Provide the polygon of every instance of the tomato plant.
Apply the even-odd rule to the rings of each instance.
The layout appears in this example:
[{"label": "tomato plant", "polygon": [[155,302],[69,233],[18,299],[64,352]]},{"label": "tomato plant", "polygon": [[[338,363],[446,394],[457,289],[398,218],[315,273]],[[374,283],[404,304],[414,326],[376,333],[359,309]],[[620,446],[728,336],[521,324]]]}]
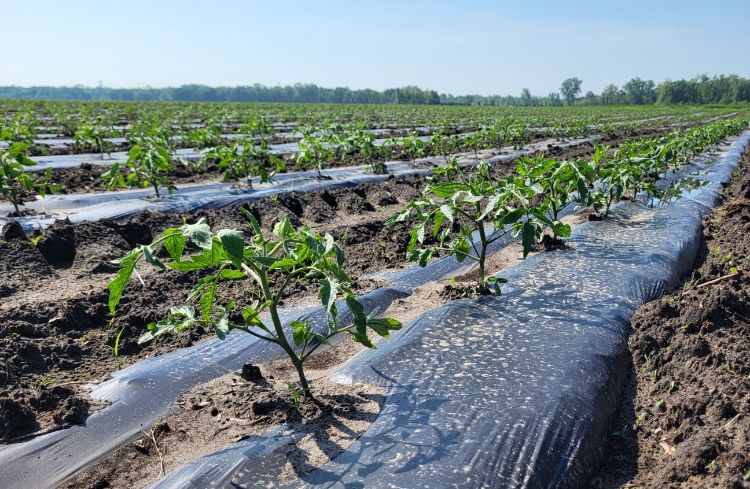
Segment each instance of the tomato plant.
[{"label": "tomato plant", "polygon": [[175,187],[169,183],[169,172],[173,170],[172,157],[167,140],[158,137],[149,136],[135,139],[135,145],[128,151],[128,158],[123,168],[120,164],[114,164],[101,176],[108,184],[108,188],[132,186],[143,188],[151,186],[154,190],[156,198],[160,198],[161,188],[165,186],[170,194],[174,191]]},{"label": "tomato plant", "polygon": [[312,130],[308,128],[303,131],[305,136],[298,143],[299,151],[295,160],[297,167],[304,168],[312,165],[317,171],[317,175],[320,179],[324,178],[322,170],[326,162],[330,160],[333,156],[333,152],[329,144],[325,141],[323,137],[314,134]]},{"label": "tomato plant", "polygon": [[[278,345],[286,354],[297,371],[300,386],[305,396],[312,396],[304,370],[304,363],[321,345],[328,344],[335,335],[346,334],[365,346],[375,348],[367,332],[372,331],[383,337],[402,326],[396,319],[376,317],[376,313],[366,314],[350,287],[351,281],[345,272],[345,254],[330,235],[321,236],[304,227],[294,228],[287,217],[278,222],[270,234],[264,232],[255,218],[243,208],[243,213],[249,224],[249,236],[239,229],[223,229],[213,233],[205,220],[168,229],[153,243],[137,247],[121,260],[118,274],[110,283],[109,309],[111,314],[115,314],[123,293],[139,261],[143,260],[160,269],[170,268],[182,272],[204,271],[183,306],[173,307],[166,318],[150,325],[138,341],[143,343],[163,334],[183,330],[198,324],[209,326],[221,340],[232,330],[239,330],[265,341]],[[296,283],[311,283],[315,285],[326,317],[326,330],[321,332],[313,328],[309,321],[292,321],[286,328],[279,315],[279,305],[287,288]],[[242,301],[221,296],[220,283],[228,280],[246,280],[251,282]],[[339,319],[339,301],[344,302],[353,319],[351,325],[346,325]],[[163,248],[169,258],[158,258],[157,247]]]},{"label": "tomato plant", "polygon": [[[407,259],[418,262],[423,267],[434,256],[441,253],[453,254],[460,263],[467,259],[477,262],[478,269],[477,287],[480,292],[492,290],[499,294],[504,278],[486,278],[486,259],[489,246],[508,233],[522,236],[524,258],[528,254],[536,242],[540,239],[545,227],[558,225],[547,218],[542,209],[531,204],[536,192],[533,187],[525,185],[523,179],[510,177],[500,180],[493,179],[487,162],[482,162],[467,171],[456,163],[455,158],[450,165],[434,170],[435,181],[426,187],[421,197],[407,205],[405,209],[389,219],[386,224],[391,225],[412,218],[416,220],[407,250]],[[453,231],[458,226],[458,232]]]},{"label": "tomato plant", "polygon": [[112,147],[112,143],[106,139],[110,135],[110,131],[105,127],[100,120],[95,122],[84,122],[79,125],[74,136],[75,145],[82,149],[93,149],[100,154],[100,158],[104,158],[106,153],[107,157]]},{"label": "tomato plant", "polygon": [[255,146],[252,139],[244,139],[230,146],[223,146],[212,148],[206,153],[207,157],[218,159],[218,168],[223,171],[224,180],[244,178],[247,185],[252,189],[252,178],[257,175],[262,183],[270,182],[274,173],[273,168],[267,168],[267,162],[273,162],[278,159],[269,153],[264,145]]},{"label": "tomato plant", "polygon": [[[24,204],[24,193],[34,191],[42,195],[56,190],[56,186],[44,182],[36,175],[27,171],[27,168],[37,164],[27,156],[28,145],[16,141],[7,148],[0,148],[0,194],[13,205],[16,213],[20,212],[19,206]],[[46,177],[50,176],[51,168],[46,171]]]}]

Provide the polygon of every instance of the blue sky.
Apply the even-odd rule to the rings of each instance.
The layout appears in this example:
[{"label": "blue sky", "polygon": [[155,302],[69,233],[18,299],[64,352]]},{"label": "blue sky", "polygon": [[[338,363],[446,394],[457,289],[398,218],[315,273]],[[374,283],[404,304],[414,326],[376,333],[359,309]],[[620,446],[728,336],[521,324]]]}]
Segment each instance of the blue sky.
[{"label": "blue sky", "polygon": [[518,94],[524,86],[539,95],[558,90],[562,78],[577,76],[583,80],[583,90],[599,91],[608,83],[622,84],[633,76],[652,79],[691,77],[699,73],[735,73],[750,77],[750,0],[557,1],[421,0],[330,1],[279,0],[275,1],[111,0],[0,0],[0,45],[4,46],[0,66],[0,85],[97,85],[121,87],[168,86],[190,83],[218,85],[314,83],[324,86],[380,89],[411,84],[453,94]]}]

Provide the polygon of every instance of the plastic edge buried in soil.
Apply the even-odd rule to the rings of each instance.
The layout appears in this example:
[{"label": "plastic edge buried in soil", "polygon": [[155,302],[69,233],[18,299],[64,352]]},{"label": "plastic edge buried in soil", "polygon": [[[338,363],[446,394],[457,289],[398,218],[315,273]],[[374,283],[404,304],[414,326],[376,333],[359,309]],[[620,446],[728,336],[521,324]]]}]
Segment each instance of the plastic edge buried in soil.
[{"label": "plastic edge buried in soil", "polygon": [[672,290],[692,264],[701,242],[701,218],[716,204],[722,183],[728,180],[750,138],[747,130],[709,164],[705,155],[683,170],[697,175],[708,183],[676,202],[656,209],[627,200],[614,206],[610,219],[578,225],[566,250],[536,255],[503,271],[509,281],[502,296],[454,301],[419,318],[376,350],[359,353],[337,371],[336,381],[378,384],[387,388],[387,399],[381,415],[349,449],[324,466],[303,476],[303,480],[279,481],[279,468],[286,462],[273,452],[289,440],[279,428],[184,465],[151,487],[157,488],[290,486],[363,487],[577,487],[585,483],[601,457],[626,371],[628,319],[639,305]]}]

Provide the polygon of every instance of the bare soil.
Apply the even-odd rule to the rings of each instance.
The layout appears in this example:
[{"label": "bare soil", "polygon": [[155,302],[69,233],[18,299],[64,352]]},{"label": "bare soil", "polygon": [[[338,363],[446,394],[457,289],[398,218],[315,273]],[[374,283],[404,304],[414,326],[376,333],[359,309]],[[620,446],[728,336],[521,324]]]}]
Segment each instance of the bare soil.
[{"label": "bare soil", "polygon": [[[81,487],[144,488],[181,465],[281,424],[286,423],[284,434],[294,441],[276,450],[275,455],[286,461],[281,480],[291,480],[323,465],[347,449],[377,418],[385,399],[383,389],[369,385],[343,385],[331,382],[328,377],[336,368],[365,347],[348,338],[327,349],[322,349],[306,362],[306,374],[318,401],[302,399],[298,408],[286,383],[296,380],[296,372],[290,362],[284,359],[260,366],[245,365],[241,372],[229,374],[196,387],[180,396],[177,411],[154,424],[135,442],[120,449],[65,482],[61,487],[67,489]],[[383,314],[399,320],[406,325],[420,315],[455,299],[476,295],[476,270],[469,268],[459,275],[448,280],[431,282],[415,290],[411,296],[395,301]],[[521,245],[512,245],[488,257],[487,270],[493,274],[523,259]]]},{"label": "bare soil", "polygon": [[381,388],[367,385],[341,385],[318,379],[312,387],[316,400],[300,398],[297,407],[290,392],[283,379],[267,374],[267,369],[262,369],[267,376],[255,374],[252,365],[243,370],[253,372],[253,377],[230,374],[194,388],[181,396],[175,413],[161,420],[145,431],[142,437],[81,472],[61,485],[63,489],[87,487],[140,489],[151,484],[183,464],[254,435],[261,435],[271,427],[284,423],[284,434],[291,441],[275,451],[275,455],[286,463],[281,479],[292,479],[323,465],[347,449],[377,418],[385,398]]},{"label": "bare soil", "polygon": [[[113,354],[114,341],[121,329],[120,360],[122,366],[212,337],[213,333],[200,326],[141,346],[135,341],[148,324],[164,317],[171,306],[181,304],[195,282],[195,275],[144,268],[141,272],[145,287],[133,284],[125,294],[118,316],[111,320],[107,310],[108,284],[117,268],[112,262],[139,244],[148,243],[165,228],[204,218],[215,228],[245,226],[236,207],[183,214],[161,214],[145,212],[130,220],[88,222],[75,225],[60,220],[35,237],[27,237],[11,230],[0,241],[0,256],[14,257],[0,262],[0,441],[7,442],[83,421],[98,405],[89,399],[85,383],[103,380],[119,365]],[[355,292],[363,293],[385,284],[372,273],[405,267],[404,255],[410,236],[408,223],[386,228],[384,221],[419,194],[425,182],[422,178],[392,178],[380,183],[300,194],[292,192],[245,205],[268,230],[278,218],[287,215],[295,225],[304,224],[319,232],[330,232],[347,254],[347,272],[354,280]],[[317,292],[302,286],[288,289],[284,305],[308,304]],[[444,300],[472,296],[471,288],[454,282],[446,285],[440,293]],[[239,304],[248,297],[245,283],[227,282],[222,292],[237,297]],[[564,158],[590,155],[593,147],[586,145],[563,154]],[[494,165],[496,175],[512,173],[514,165]]]},{"label": "bare soil", "polygon": [[[100,177],[108,169],[102,166],[90,163],[83,163],[77,167],[58,169],[54,170],[48,180],[51,183],[59,185],[58,193],[69,194],[99,192],[108,191],[107,182]],[[179,185],[193,183],[204,183],[222,180],[222,174],[214,160],[209,160],[199,167],[177,165],[169,174],[169,179],[172,184]],[[405,153],[399,154],[385,153],[381,148],[376,148],[373,155],[369,158],[364,158],[361,154],[355,153],[344,154],[339,158],[326,162],[325,167],[332,168],[345,166],[360,165],[391,160],[409,160],[409,155]],[[624,130],[620,133],[607,135],[603,139],[604,144],[617,144],[625,138],[644,137],[665,132],[666,128],[645,128],[634,130]],[[551,145],[544,153],[555,157],[564,156],[570,158],[578,157],[587,154],[586,145],[576,148],[563,148],[555,145]],[[292,157],[287,154],[286,163],[286,171],[311,170],[315,167],[297,167]],[[529,133],[524,140],[515,143],[523,144],[537,141],[548,138],[548,135]],[[29,193],[25,200],[33,200],[34,196]],[[276,166],[269,161],[265,166],[272,168]]]},{"label": "bare soil", "polygon": [[723,203],[704,219],[703,244],[693,270],[680,289],[640,308],[633,317],[629,347],[632,358],[632,366],[602,470],[592,483],[594,487],[655,488],[750,488],[750,152],[746,152],[732,180],[722,192]]}]

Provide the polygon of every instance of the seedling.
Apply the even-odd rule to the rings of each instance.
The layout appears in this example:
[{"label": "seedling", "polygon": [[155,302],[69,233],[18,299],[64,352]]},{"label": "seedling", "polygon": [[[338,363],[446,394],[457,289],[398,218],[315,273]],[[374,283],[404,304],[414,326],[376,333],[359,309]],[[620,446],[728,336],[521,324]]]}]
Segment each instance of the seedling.
[{"label": "seedling", "polygon": [[[25,169],[37,164],[27,156],[28,145],[16,142],[11,144],[9,148],[0,148],[0,194],[13,205],[16,213],[20,212],[20,206],[24,204],[24,194],[33,191],[43,195],[55,191],[57,186],[45,182],[44,179],[35,174],[29,172]],[[44,174],[48,178],[51,173],[51,168]]]},{"label": "seedling", "polygon": [[197,147],[203,149],[219,146],[222,142],[220,128],[217,124],[209,124],[208,127],[198,128],[192,131],[187,139]]},{"label": "seedling", "polygon": [[223,170],[223,174],[224,180],[238,179],[243,178],[248,187],[252,188],[252,177],[259,176],[261,184],[271,181],[274,171],[266,167],[266,162],[270,160],[271,156],[265,148],[261,146],[255,146],[251,140],[244,140],[229,147],[225,146],[221,146],[217,148],[211,148],[205,155],[218,160],[218,168]]},{"label": "seedling", "polygon": [[169,195],[173,192],[175,187],[169,183],[168,173],[173,169],[172,158],[167,141],[163,139],[149,136],[135,140],[138,142],[128,151],[128,158],[124,169],[128,172],[124,175],[120,164],[115,164],[108,170],[102,174],[102,178],[108,182],[108,188],[112,189],[116,187],[134,186],[142,188],[151,186],[154,190],[156,198],[160,198],[160,189],[166,185]]},{"label": "seedling", "polygon": [[304,168],[312,164],[317,171],[317,177],[323,180],[322,170],[326,162],[332,158],[332,152],[329,145],[324,141],[322,137],[314,135],[311,129],[305,129],[303,138],[298,142],[299,152],[296,157],[296,166]]},{"label": "seedling", "polygon": [[121,339],[125,328],[121,328],[116,337],[113,349],[113,353],[117,363],[118,370],[122,368],[122,362],[120,358],[120,349]]},{"label": "seedling", "polygon": [[93,123],[89,122],[84,122],[80,124],[74,136],[75,145],[82,149],[93,148],[100,154],[100,158],[104,159],[106,153],[107,158],[113,144],[105,138],[110,135],[110,131],[104,127],[102,121],[98,121]]},{"label": "seedling", "polygon": [[[287,354],[296,370],[305,396],[312,397],[303,364],[321,345],[326,344],[337,334],[349,334],[355,341],[374,349],[367,330],[388,338],[390,331],[401,328],[400,322],[391,318],[375,318],[376,311],[367,316],[350,288],[351,281],[344,271],[345,259],[344,252],[330,235],[321,236],[304,227],[295,230],[287,217],[276,224],[271,235],[265,235],[254,216],[243,209],[251,233],[249,237],[238,229],[222,229],[214,234],[203,218],[196,223],[168,229],[153,243],[137,247],[121,260],[119,272],[109,285],[109,310],[114,314],[133,273],[141,259],[160,269],[169,268],[183,272],[202,271],[184,305],[172,308],[167,318],[151,324],[139,339],[140,344],[164,334],[184,330],[198,324],[210,327],[221,340],[232,330],[236,329],[278,346]],[[279,305],[287,288],[296,283],[312,283],[317,285],[326,320],[326,329],[323,333],[315,329],[306,321],[292,321],[286,331],[279,315]],[[250,283],[240,304],[233,299],[221,297],[220,283],[229,280],[246,280]],[[343,300],[353,319],[352,325],[344,325],[338,318],[338,300]],[[162,260],[156,256],[160,246],[170,258]],[[189,253],[194,246],[199,251]]]},{"label": "seedling", "polygon": [[[410,203],[405,209],[388,220],[385,225],[392,225],[414,217],[416,221],[407,250],[407,259],[418,262],[423,267],[434,256],[440,253],[447,253],[456,257],[460,263],[469,258],[478,264],[477,286],[481,293],[491,289],[500,294],[500,284],[507,281],[501,278],[486,280],[486,259],[489,246],[509,232],[522,236],[523,252],[525,258],[541,236],[545,225],[556,225],[549,220],[541,209],[532,205],[535,189],[524,184],[522,179],[512,177],[499,181],[492,177],[487,163],[482,162],[467,172],[453,160],[450,165],[432,171],[435,177],[445,177],[447,181],[437,180],[426,188],[421,198]],[[429,244],[427,236],[434,240],[436,244]],[[453,233],[454,225],[459,228],[458,233]]]},{"label": "seedling", "polygon": [[369,166],[372,173],[379,174],[383,174],[388,172],[386,165],[384,163],[374,161],[374,155],[376,148],[374,143],[375,137],[372,133],[369,133],[362,130],[357,130],[348,138],[351,144],[355,149],[365,160]]}]

